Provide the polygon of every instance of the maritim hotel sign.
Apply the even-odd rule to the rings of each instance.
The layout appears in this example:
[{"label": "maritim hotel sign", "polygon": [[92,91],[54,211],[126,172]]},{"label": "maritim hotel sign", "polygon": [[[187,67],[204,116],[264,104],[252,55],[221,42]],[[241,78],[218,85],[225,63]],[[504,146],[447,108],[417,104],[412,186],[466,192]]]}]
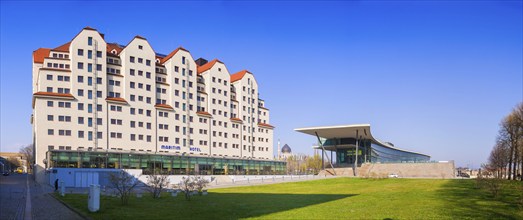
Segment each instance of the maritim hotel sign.
[{"label": "maritim hotel sign", "polygon": [[[181,147],[180,146],[164,145],[161,145],[161,149],[166,150],[179,150],[177,151],[181,150]],[[189,149],[191,150],[189,151],[197,152],[201,152],[201,149],[200,148],[191,146]]]}]

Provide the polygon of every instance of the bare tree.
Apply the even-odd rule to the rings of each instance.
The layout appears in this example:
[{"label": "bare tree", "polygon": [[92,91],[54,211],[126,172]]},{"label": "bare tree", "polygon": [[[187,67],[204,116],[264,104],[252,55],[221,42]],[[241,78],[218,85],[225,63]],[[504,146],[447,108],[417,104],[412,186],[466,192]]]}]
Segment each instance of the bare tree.
[{"label": "bare tree", "polygon": [[489,157],[489,164],[488,166],[492,171],[495,178],[504,178],[506,169],[509,164],[508,157],[509,159],[509,145],[505,139],[498,138],[498,140],[495,146],[492,150]]},{"label": "bare tree", "polygon": [[510,147],[509,156],[508,179],[516,179],[516,167],[518,156],[518,139],[519,139],[518,135],[519,131],[518,130],[517,123],[515,115],[512,113],[503,120],[501,124],[500,137],[508,141]]},{"label": "bare tree", "polygon": [[189,201],[192,194],[191,194],[196,188],[196,184],[193,177],[189,176],[185,177],[183,177],[178,186],[178,188],[184,192],[186,200],[188,200]]},{"label": "bare tree", "polygon": [[204,178],[200,177],[195,177],[194,179],[195,183],[195,187],[197,191],[198,189],[199,194],[202,195],[202,192],[205,187],[210,183],[210,181]]},{"label": "bare tree", "polygon": [[135,187],[138,185],[139,181],[132,175],[131,175],[123,170],[118,172],[112,173],[110,174],[109,179],[112,186],[116,191],[117,195],[120,199],[121,200],[121,204],[124,205],[128,204],[128,200],[132,193]]},{"label": "bare tree", "polygon": [[27,167],[29,173],[32,167],[32,164],[34,164],[34,151],[33,144],[31,144],[24,146],[20,147],[19,152],[20,153],[25,157],[27,162]]},{"label": "bare tree", "polygon": [[147,176],[147,183],[148,187],[146,189],[151,193],[153,198],[159,198],[161,193],[162,192],[167,188],[169,184],[169,180],[167,175],[160,175],[159,173]]}]

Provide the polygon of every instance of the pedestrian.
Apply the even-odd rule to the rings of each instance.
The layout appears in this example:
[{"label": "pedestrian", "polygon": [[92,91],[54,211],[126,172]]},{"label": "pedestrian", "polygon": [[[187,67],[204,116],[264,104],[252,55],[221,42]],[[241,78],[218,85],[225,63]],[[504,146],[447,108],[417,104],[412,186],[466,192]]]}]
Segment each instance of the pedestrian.
[{"label": "pedestrian", "polygon": [[58,181],[60,180],[56,179],[54,183],[55,188],[55,192],[58,191]]}]

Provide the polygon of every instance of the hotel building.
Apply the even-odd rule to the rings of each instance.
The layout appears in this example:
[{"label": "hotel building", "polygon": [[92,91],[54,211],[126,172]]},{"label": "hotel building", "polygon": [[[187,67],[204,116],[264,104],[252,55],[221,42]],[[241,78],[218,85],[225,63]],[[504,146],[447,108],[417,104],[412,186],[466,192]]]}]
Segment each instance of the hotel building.
[{"label": "hotel building", "polygon": [[146,172],[157,171],[173,174],[269,174],[280,173],[285,170],[285,163],[273,160],[273,127],[270,123],[269,110],[259,95],[259,86],[253,74],[246,70],[231,74],[223,62],[216,59],[209,62],[202,58],[194,60],[189,51],[181,47],[166,55],[158,54],[144,37],[136,36],[125,46],[115,43],[106,43],[103,34],[92,28],[86,27],[69,42],[55,48],[40,48],[33,52],[33,113],[31,118],[35,157],[35,171],[38,178],[45,178],[45,171],[54,167],[142,169]]}]

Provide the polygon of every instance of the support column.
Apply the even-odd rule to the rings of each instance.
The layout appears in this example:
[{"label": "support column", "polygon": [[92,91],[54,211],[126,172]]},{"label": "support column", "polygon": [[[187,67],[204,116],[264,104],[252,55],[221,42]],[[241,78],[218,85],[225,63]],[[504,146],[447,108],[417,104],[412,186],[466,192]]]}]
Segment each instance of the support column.
[{"label": "support column", "polygon": [[354,171],[354,176],[357,176],[358,174],[357,170],[358,158],[358,153],[359,137],[358,130],[356,130],[356,149],[355,154]]},{"label": "support column", "polygon": [[325,169],[324,162],[324,152],[322,148],[322,169]]}]

